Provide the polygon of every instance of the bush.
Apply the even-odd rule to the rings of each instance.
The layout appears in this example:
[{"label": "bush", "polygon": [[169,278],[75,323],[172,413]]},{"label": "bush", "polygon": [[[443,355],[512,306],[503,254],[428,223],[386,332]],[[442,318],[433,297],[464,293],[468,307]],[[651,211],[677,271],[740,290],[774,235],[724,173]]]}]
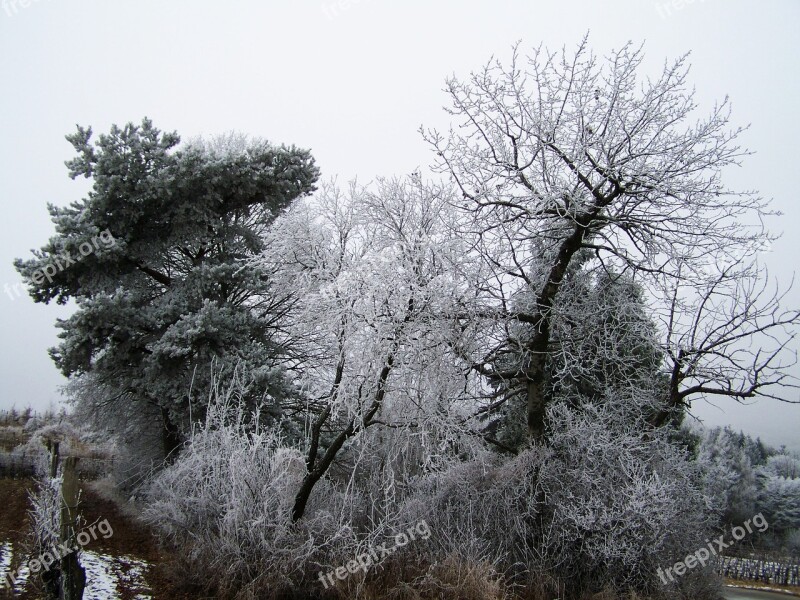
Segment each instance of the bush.
[{"label": "bush", "polygon": [[531,446],[509,461],[490,456],[453,466],[422,481],[418,493],[408,499],[406,509],[416,518],[426,517],[434,534],[420,559],[432,565],[451,555],[473,565],[486,564],[511,585],[525,590],[526,597],[578,597],[585,592],[599,593],[609,589],[621,594],[631,591],[675,597],[713,597],[717,579],[708,568],[665,588],[655,574],[658,568],[669,566],[705,544],[714,522],[686,457],[667,442],[662,434],[622,428],[611,413],[590,405],[577,410],[561,405],[550,408],[551,437],[547,446]]},{"label": "bush", "polygon": [[299,451],[285,446],[277,434],[251,421],[234,393],[209,404],[205,422],[192,433],[189,443],[174,464],[158,473],[144,490],[148,503],[143,516],[169,542],[182,552],[181,561],[189,576],[208,583],[208,591],[225,597],[248,598],[278,597],[287,590],[308,583],[331,557],[352,555],[357,547],[352,529],[337,518],[342,510],[332,489],[322,489],[313,497],[324,499],[324,504],[312,502],[302,523],[296,525],[291,522],[291,507],[304,472],[304,462]]},{"label": "bush", "polygon": [[[148,487],[147,520],[182,553],[181,564],[186,577],[208,583],[204,591],[221,597],[268,598],[292,591],[326,593],[341,598],[499,598],[517,596],[529,598],[580,598],[585,592],[620,597],[633,592],[667,598],[712,598],[718,581],[710,569],[698,569],[666,587],[655,574],[704,545],[714,520],[685,453],[669,444],[665,434],[623,424],[609,407],[557,405],[549,410],[551,433],[547,445],[533,445],[509,459],[486,451],[438,462],[435,471],[398,478],[381,460],[366,459],[347,477],[323,479],[313,493],[304,518],[293,525],[290,512],[306,469],[300,451],[286,444],[277,432],[260,426],[255,415],[246,414],[236,395],[230,392],[210,403],[206,421],[195,431],[176,463],[160,472]],[[394,534],[424,520],[432,534],[407,545],[380,564],[350,576],[325,592],[317,574],[337,568]]]}]

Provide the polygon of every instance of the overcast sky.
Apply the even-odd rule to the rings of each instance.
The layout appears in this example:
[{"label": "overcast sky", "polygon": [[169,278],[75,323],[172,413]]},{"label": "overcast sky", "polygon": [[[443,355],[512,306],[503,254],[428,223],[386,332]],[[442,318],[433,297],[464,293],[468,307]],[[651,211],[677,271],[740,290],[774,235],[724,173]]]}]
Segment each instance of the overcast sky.
[{"label": "overcast sky", "polygon": [[[431,155],[417,131],[420,125],[445,127],[443,83],[446,75],[467,75],[492,56],[508,59],[512,43],[574,48],[588,30],[592,49],[602,55],[628,41],[645,42],[648,69],[656,73],[665,60],[691,51],[692,77],[702,107],[730,95],[735,124],[752,125],[742,140],[757,153],[727,176],[730,186],[759,190],[785,214],[767,225],[786,234],[764,259],[773,275],[788,283],[800,252],[800,211],[794,179],[799,128],[800,88],[798,77],[800,2],[792,0],[762,2],[729,0],[660,1],[642,0],[550,2],[537,1],[393,0],[190,1],[6,0],[0,4],[0,197],[4,208],[0,226],[0,323],[0,408],[47,405],[59,401],[58,387],[64,383],[46,353],[57,341],[54,320],[69,314],[70,307],[36,305],[21,288],[11,261],[42,245],[53,232],[45,204],[63,205],[81,198],[88,189],[86,181],[71,182],[62,163],[73,155],[64,137],[78,124],[93,126],[96,134],[148,115],[160,129],[176,130],[185,138],[235,131],[310,148],[326,178],[369,180],[378,175],[403,175],[431,163]],[[693,407],[708,425],[730,424],[775,443],[800,449],[800,406],[764,401],[745,407],[722,401]],[[800,306],[800,289],[788,299]]]}]

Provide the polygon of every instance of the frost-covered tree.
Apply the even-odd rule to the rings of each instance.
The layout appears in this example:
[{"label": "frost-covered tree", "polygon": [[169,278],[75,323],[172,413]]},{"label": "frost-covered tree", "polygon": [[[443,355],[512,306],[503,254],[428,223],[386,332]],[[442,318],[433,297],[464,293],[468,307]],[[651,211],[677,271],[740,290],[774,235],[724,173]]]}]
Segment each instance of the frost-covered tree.
[{"label": "frost-covered tree", "polygon": [[554,350],[551,360],[550,375],[555,394],[564,397],[577,395],[590,399],[600,400],[607,391],[635,391],[640,394],[653,394],[658,385],[658,375],[662,357],[656,327],[650,318],[642,289],[628,277],[603,270],[592,273],[582,272],[583,278],[579,285],[574,285],[559,298],[560,311],[554,321]]},{"label": "frost-covered tree", "polygon": [[797,455],[778,452],[770,455],[763,466],[756,470],[759,488],[756,502],[758,511],[763,513],[770,525],[770,529],[767,540],[756,540],[763,546],[769,545],[796,553],[800,547],[800,496],[800,459]]},{"label": "frost-covered tree", "polygon": [[769,524],[769,531],[746,541],[747,544],[771,550],[778,549],[791,550],[796,549],[797,532],[800,528],[800,484],[800,461],[797,456],[767,447],[758,439],[754,439],[742,432],[736,432],[728,428],[699,429],[696,434],[699,440],[694,451],[695,464],[698,470],[703,490],[721,519],[721,524],[726,528],[739,524],[756,514],[761,513]]},{"label": "frost-covered tree", "polygon": [[751,517],[756,513],[756,501],[759,491],[757,477],[744,443],[745,436],[734,432],[728,428],[715,428],[703,431],[697,452],[696,461],[701,473],[703,490],[712,502],[725,523],[738,524]]},{"label": "frost-covered tree", "polygon": [[[348,447],[370,448],[368,455],[385,457],[384,467],[411,471],[425,466],[437,453],[452,452],[459,421],[465,421],[465,403],[459,400],[471,393],[469,371],[456,350],[469,336],[469,326],[462,326],[455,317],[472,293],[454,266],[467,256],[462,243],[444,223],[448,189],[423,182],[416,175],[402,180],[379,180],[373,188],[363,189],[353,185],[347,194],[330,185],[318,197],[280,222],[275,235],[288,231],[297,244],[271,245],[261,262],[281,266],[300,303],[282,325],[294,342],[296,381],[308,398],[295,408],[307,424],[305,448],[307,473],[297,494],[294,518],[301,519],[313,488],[348,451]],[[356,470],[352,463],[343,476],[349,479]],[[407,449],[397,455],[394,444],[401,444]],[[368,429],[384,432],[367,434]]]},{"label": "frost-covered tree", "polygon": [[787,292],[771,281],[756,256],[757,247],[745,247],[741,256],[731,257],[719,254],[708,260],[697,260],[691,265],[681,265],[674,278],[666,279],[653,309],[664,334],[665,373],[669,383],[666,400],[662,410],[652,418],[653,425],[661,425],[690,406],[691,399],[696,397],[715,398],[725,397],[740,401],[762,397],[787,402],[797,402],[797,379],[788,371],[796,362],[796,352],[792,348],[800,315],[800,311],[782,307]]},{"label": "frost-covered tree", "polygon": [[782,477],[788,479],[800,479],[800,458],[785,454],[775,454],[768,457],[764,468],[764,472],[769,473],[775,476]]},{"label": "frost-covered tree", "polygon": [[[94,185],[87,197],[66,207],[48,206],[57,233],[29,260],[14,263],[29,284],[32,297],[39,302],[76,300],[77,312],[59,323],[61,343],[50,353],[63,374],[72,377],[91,372],[96,382],[111,392],[108,402],[150,403],[162,413],[165,453],[172,451],[180,441],[180,428],[190,411],[190,395],[206,398],[212,361],[230,370],[241,361],[253,367],[253,395],[261,399],[265,396],[277,402],[287,389],[280,371],[281,348],[274,342],[275,322],[292,302],[292,297],[273,287],[270,271],[244,263],[263,249],[263,237],[271,222],[296,199],[312,191],[318,172],[308,151],[232,136],[209,143],[198,141],[180,146],[177,133],[162,133],[147,118],[139,125],[114,126],[93,144],[91,127],[66,136],[78,155],[67,163],[71,178],[90,177]],[[103,233],[113,239],[73,264],[63,265],[49,277],[41,277],[41,271],[65,255],[77,256],[82,244]]]},{"label": "frost-covered tree", "polygon": [[[572,267],[565,277],[552,314],[551,350],[546,367],[548,392],[555,401],[564,401],[576,408],[586,403],[601,405],[625,397],[632,400],[624,404],[629,414],[620,416],[630,423],[643,415],[650,417],[663,409],[665,381],[661,374],[663,357],[656,325],[651,319],[642,289],[628,277],[603,270],[585,268],[587,260]],[[489,374],[494,384],[496,398],[510,397],[498,413],[496,426],[503,432],[502,438],[511,448],[523,445],[527,438],[525,425],[526,393],[524,381],[520,376],[524,371],[527,357],[525,346],[535,332],[532,325],[520,323],[513,328],[507,344],[496,346],[495,353],[496,359]],[[527,304],[535,301],[534,295],[527,291],[515,304],[515,310],[527,310]]]},{"label": "frost-covered tree", "polygon": [[800,478],[791,479],[784,477],[767,475],[762,485],[759,497],[759,507],[772,528],[780,532],[790,531],[800,529]]},{"label": "frost-covered tree", "polygon": [[[533,334],[524,342],[525,366],[515,377],[526,389],[527,425],[534,438],[544,434],[546,408],[553,398],[547,370],[553,348],[555,308],[571,267],[588,252],[595,267],[626,275],[654,290],[666,281],[688,282],[686,264],[697,267],[769,239],[765,231],[749,226],[769,213],[768,204],[754,192],[730,190],[722,181],[722,171],[748,154],[736,142],[742,129],[730,128],[728,100],[716,105],[706,117],[696,117],[696,104],[688,82],[687,56],[666,65],[660,75],[648,79],[640,75],[643,51],[628,44],[600,60],[589,50],[585,39],[574,53],[552,53],[540,48],[523,58],[516,48],[508,65],[493,61],[465,80],[449,79],[447,85],[455,125],[446,135],[432,130],[424,133],[437,155],[435,166],[458,186],[464,233],[471,236],[486,265],[485,296],[500,330],[511,329],[514,322],[528,324]],[[747,364],[735,363],[740,380],[751,378],[764,367],[764,355]],[[511,302],[522,291],[530,291],[534,301],[518,306]],[[490,362],[477,365],[491,372]],[[753,329],[743,327],[744,338]]]}]

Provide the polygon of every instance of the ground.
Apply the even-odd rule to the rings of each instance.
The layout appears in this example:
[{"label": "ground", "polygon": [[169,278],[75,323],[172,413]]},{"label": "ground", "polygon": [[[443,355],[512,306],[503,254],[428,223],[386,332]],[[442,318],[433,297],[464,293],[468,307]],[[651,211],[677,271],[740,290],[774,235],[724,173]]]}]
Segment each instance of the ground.
[{"label": "ground", "polygon": [[[81,507],[81,513],[89,524],[107,519],[114,533],[106,539],[99,535],[84,547],[88,569],[104,567],[117,577],[105,577],[108,581],[98,583],[101,587],[92,594],[85,594],[85,600],[89,600],[93,596],[108,600],[113,596],[122,600],[150,598],[154,600],[185,600],[198,598],[196,591],[179,591],[173,588],[169,574],[172,556],[160,549],[155,539],[147,527],[135,521],[131,516],[120,510],[116,503],[104,497],[92,484],[84,482]],[[30,479],[0,478],[0,544],[10,541],[15,549],[25,548],[27,542],[29,522],[28,513],[28,492],[35,483]],[[22,593],[12,596],[7,589],[0,590],[0,598],[34,599],[39,597],[29,581]],[[147,563],[141,577],[130,577],[125,575],[134,574],[141,563]],[[16,571],[20,567],[18,554],[13,557],[12,569]],[[113,585],[113,591],[107,588],[109,584]],[[4,564],[0,555],[0,565]]]},{"label": "ground", "polygon": [[[146,600],[179,600],[199,598],[198,590],[177,590],[171,575],[175,572],[175,553],[166,552],[160,548],[148,527],[135,519],[136,509],[115,493],[109,480],[101,481],[82,481],[80,511],[88,527],[106,519],[114,533],[106,537],[99,534],[82,548],[81,561],[87,572],[88,585],[83,600]],[[28,577],[25,569],[19,570],[31,558],[25,550],[30,547],[29,491],[35,486],[34,480],[27,477],[0,476],[0,579],[10,572],[21,573],[15,595],[4,585],[0,587],[0,599],[7,598],[33,599],[39,597],[37,577]],[[0,452],[7,453],[17,446],[26,442],[29,437],[20,427],[5,423],[0,429]]]}]

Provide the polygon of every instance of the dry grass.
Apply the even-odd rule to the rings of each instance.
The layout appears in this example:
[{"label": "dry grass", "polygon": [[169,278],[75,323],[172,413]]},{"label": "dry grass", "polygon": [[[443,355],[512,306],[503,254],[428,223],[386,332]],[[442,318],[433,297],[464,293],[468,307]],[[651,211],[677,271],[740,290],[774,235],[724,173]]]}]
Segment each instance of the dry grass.
[{"label": "dry grass", "polygon": [[467,600],[504,600],[511,598],[501,576],[489,565],[485,563],[476,564],[468,562],[457,556],[451,555],[442,562],[432,566],[426,575],[419,583],[419,595],[413,596],[413,600],[423,600],[439,598],[447,598]]},{"label": "dry grass", "polygon": [[[540,575],[535,582],[524,588],[508,585],[502,576],[489,564],[471,562],[458,555],[451,555],[441,562],[431,565],[424,571],[419,566],[402,563],[398,560],[390,560],[381,566],[379,572],[370,571],[366,577],[360,572],[341,581],[334,579],[336,587],[328,591],[330,597],[338,600],[351,599],[372,600],[549,600],[566,598],[563,585],[558,579],[550,575]],[[600,592],[586,594],[579,600],[656,600],[656,597],[642,596],[633,591],[621,594],[610,587]],[[319,594],[324,590],[319,583]]]},{"label": "dry grass", "polygon": [[[378,567],[373,567],[365,576],[360,572],[341,581],[334,579],[336,588],[330,591],[332,597],[344,599],[358,598],[365,600],[510,600],[515,597],[505,585],[501,576],[489,564],[477,564],[471,563],[458,556],[451,555],[443,561],[429,566],[426,570],[417,565],[404,563],[401,559],[389,559]],[[323,588],[322,584],[317,582],[320,592]]]}]

